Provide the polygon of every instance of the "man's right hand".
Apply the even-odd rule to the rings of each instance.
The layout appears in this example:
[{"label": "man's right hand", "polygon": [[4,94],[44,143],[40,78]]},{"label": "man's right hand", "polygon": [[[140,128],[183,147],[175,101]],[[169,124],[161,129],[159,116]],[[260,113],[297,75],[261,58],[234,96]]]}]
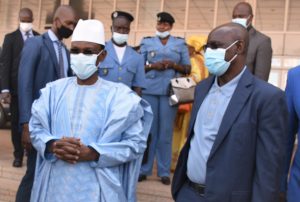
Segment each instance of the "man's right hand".
[{"label": "man's right hand", "polygon": [[1,93],[1,102],[6,104],[10,104],[11,102],[11,94],[8,92],[3,92],[5,93]]},{"label": "man's right hand", "polygon": [[22,130],[22,144],[24,148],[27,152],[28,153],[32,148],[32,146],[30,136],[28,123],[24,124],[23,123]]}]

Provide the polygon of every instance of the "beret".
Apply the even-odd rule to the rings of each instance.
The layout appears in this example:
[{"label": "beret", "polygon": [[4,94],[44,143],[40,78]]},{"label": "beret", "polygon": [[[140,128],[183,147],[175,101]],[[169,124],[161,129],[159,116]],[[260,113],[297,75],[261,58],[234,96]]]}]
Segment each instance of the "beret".
[{"label": "beret", "polygon": [[130,14],[126,12],[122,11],[114,11],[111,15],[111,19],[113,20],[119,17],[123,17],[127,18],[131,23],[134,19],[134,17]]},{"label": "beret", "polygon": [[157,21],[160,22],[167,22],[171,24],[173,24],[175,21],[172,15],[166,12],[161,12],[157,14]]}]

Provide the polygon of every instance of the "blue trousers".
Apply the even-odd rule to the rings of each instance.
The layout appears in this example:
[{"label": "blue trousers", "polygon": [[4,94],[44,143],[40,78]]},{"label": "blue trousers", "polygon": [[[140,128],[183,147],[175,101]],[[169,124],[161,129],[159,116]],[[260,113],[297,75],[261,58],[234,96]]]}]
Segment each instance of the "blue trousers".
[{"label": "blue trousers", "polygon": [[154,116],[150,134],[151,136],[151,141],[149,150],[148,155],[148,162],[142,165],[140,174],[147,175],[152,175],[152,171],[153,163],[156,156],[157,163],[158,176],[161,177],[170,175],[170,170],[172,155],[172,142],[173,130],[174,122],[177,110],[177,107],[171,107],[169,104],[169,97],[165,95],[143,95],[143,98],[148,101],[152,108],[153,114]]},{"label": "blue trousers", "polygon": [[34,178],[36,162],[36,158],[37,154],[36,150],[33,148],[32,148],[27,157],[27,169],[25,174],[19,186],[16,196],[16,202],[30,202],[31,191],[32,189]]},{"label": "blue trousers", "polygon": [[198,193],[186,183],[184,183],[184,184],[181,188],[178,193],[175,201],[178,202],[205,202],[205,198]]}]

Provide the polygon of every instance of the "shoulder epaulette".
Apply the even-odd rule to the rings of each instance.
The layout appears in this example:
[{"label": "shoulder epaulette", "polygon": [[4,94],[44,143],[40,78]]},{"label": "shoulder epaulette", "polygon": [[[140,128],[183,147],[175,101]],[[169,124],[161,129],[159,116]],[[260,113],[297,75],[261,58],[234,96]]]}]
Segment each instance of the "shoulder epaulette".
[{"label": "shoulder epaulette", "polygon": [[184,40],[184,38],[182,37],[177,36],[176,38]]},{"label": "shoulder epaulette", "polygon": [[144,37],[144,39],[154,38],[151,36],[146,36],[148,37]]}]

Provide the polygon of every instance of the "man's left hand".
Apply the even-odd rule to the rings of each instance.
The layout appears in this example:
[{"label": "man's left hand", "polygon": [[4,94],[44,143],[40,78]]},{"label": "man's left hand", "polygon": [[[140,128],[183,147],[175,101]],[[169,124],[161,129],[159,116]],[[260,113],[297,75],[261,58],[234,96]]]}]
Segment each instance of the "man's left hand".
[{"label": "man's left hand", "polygon": [[98,152],[91,148],[87,146],[82,144],[80,147],[80,152],[78,161],[97,161],[99,157],[100,156]]}]

